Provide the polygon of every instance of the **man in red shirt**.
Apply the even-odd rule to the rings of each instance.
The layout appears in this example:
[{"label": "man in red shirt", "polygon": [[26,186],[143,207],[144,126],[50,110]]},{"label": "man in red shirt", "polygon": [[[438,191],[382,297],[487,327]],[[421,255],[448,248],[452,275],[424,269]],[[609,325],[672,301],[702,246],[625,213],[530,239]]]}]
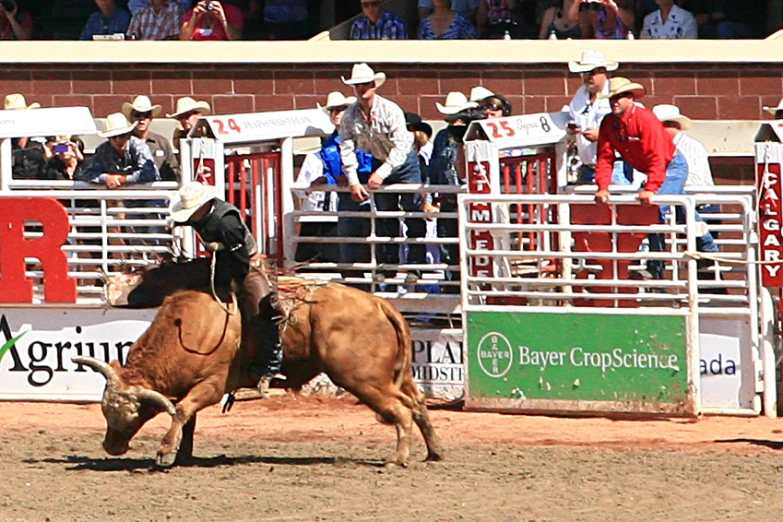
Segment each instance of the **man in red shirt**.
[{"label": "man in red shirt", "polygon": [[[609,98],[612,113],[603,118],[599,131],[596,173],[595,180],[598,186],[595,198],[597,203],[607,203],[610,195],[608,188],[611,181],[616,152],[635,169],[647,175],[647,179],[639,195],[639,202],[644,205],[650,205],[653,194],[684,194],[684,188],[688,173],[687,163],[683,155],[677,151],[672,139],[653,112],[636,104],[635,100],[645,95],[645,87],[622,77],[617,77],[610,79],[608,95],[599,95]],[[718,252],[711,233],[707,232],[697,239],[698,250],[706,252]],[[665,246],[663,236],[659,234],[650,234],[650,251],[663,251]],[[654,278],[659,279],[663,273],[663,261],[648,261],[648,270]],[[664,205],[660,207],[662,223],[669,211],[669,207]],[[678,216],[678,221],[683,221],[682,216]]]},{"label": "man in red shirt", "polygon": [[214,0],[200,0],[183,18],[179,40],[237,40],[241,39],[244,20],[241,12],[237,7]]}]

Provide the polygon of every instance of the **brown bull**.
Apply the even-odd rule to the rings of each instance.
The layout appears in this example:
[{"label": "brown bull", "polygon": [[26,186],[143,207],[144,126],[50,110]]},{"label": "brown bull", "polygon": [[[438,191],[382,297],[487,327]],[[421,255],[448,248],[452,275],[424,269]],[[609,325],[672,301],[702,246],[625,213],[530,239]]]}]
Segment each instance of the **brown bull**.
[{"label": "brown bull", "polygon": [[[120,276],[109,282],[107,290],[111,304],[135,307],[162,306],[154,322],[140,340],[132,346],[125,369],[91,361],[93,367],[108,377],[102,407],[108,426],[104,447],[111,454],[125,453],[129,441],[143,424],[163,408],[162,403],[130,399],[141,390],[157,392],[177,403],[171,428],[164,438],[156,459],[157,465],[172,465],[178,454],[182,459],[191,456],[196,411],[219,402],[225,392],[256,385],[254,377],[243,370],[258,359],[252,347],[238,348],[241,330],[238,314],[232,315],[208,293],[196,290],[197,282],[209,281],[209,265],[205,260],[156,267],[140,274]],[[281,296],[289,314],[281,328],[284,351],[283,374],[287,376],[286,388],[299,389],[319,373],[326,373],[333,382],[350,392],[376,412],[383,421],[395,425],[397,432],[397,450],[388,462],[405,466],[409,457],[412,427],[414,421],[423,435],[427,448],[427,460],[439,460],[443,457],[440,443],[431,425],[423,396],[414,382],[411,363],[412,351],[409,327],[399,312],[387,301],[362,291],[336,283],[314,283],[296,278],[281,278]],[[204,340],[186,348],[180,333],[199,329],[189,340]]]}]

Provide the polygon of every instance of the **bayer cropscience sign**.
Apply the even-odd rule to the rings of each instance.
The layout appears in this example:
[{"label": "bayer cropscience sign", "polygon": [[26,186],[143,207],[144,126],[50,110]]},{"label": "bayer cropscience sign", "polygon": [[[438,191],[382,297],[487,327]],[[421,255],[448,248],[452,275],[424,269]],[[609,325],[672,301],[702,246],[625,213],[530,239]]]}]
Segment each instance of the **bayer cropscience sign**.
[{"label": "bayer cropscience sign", "polygon": [[492,312],[469,312],[467,319],[469,396],[473,399],[499,399],[622,403],[627,402],[651,404],[685,404],[688,388],[686,327],[685,316],[668,316]]}]

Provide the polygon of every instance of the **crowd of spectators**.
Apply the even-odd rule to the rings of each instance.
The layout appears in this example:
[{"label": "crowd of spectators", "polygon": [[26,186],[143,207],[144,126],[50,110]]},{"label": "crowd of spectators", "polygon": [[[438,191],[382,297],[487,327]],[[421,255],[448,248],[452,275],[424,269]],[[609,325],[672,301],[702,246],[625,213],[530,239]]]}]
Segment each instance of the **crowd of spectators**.
[{"label": "crowd of spectators", "polygon": [[[355,17],[348,33],[350,39],[420,39],[427,40],[493,38],[621,39],[633,37],[670,39],[685,38],[751,38],[765,36],[765,3],[760,0],[741,2],[737,0],[418,0],[418,20],[405,20],[387,9],[386,0],[342,0],[335,3],[336,23]],[[43,39],[224,40],[296,40],[309,38],[326,28],[320,27],[321,0],[0,0],[0,39],[11,40]]]}]

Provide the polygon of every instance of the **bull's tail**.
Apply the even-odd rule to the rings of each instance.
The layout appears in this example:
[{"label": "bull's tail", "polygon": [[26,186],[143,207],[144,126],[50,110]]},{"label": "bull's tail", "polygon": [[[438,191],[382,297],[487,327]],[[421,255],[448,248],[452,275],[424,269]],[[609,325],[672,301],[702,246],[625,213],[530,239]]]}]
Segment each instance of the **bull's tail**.
[{"label": "bull's tail", "polygon": [[[380,307],[396,331],[398,344],[394,372],[393,381],[404,397],[414,403],[406,406],[413,408],[420,400],[419,393],[412,379],[412,345],[410,327],[399,311],[390,303],[384,299],[379,298]],[[406,389],[413,385],[414,389]]]}]

